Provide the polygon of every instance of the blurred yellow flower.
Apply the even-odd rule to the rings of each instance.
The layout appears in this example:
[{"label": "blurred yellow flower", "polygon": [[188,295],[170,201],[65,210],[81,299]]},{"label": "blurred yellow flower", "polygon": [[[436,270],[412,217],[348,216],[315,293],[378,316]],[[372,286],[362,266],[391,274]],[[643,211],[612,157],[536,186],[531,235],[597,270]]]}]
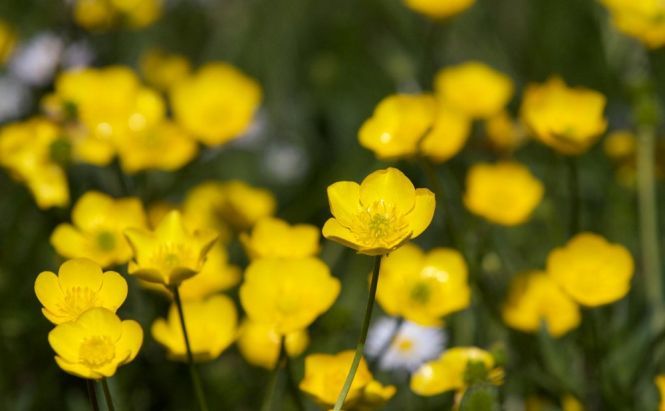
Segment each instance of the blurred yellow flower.
[{"label": "blurred yellow flower", "polygon": [[77,24],[82,27],[89,30],[105,30],[111,27],[113,23],[115,11],[109,1],[110,0],[76,0],[73,9],[73,17]]},{"label": "blurred yellow flower", "polygon": [[485,130],[490,143],[495,150],[507,153],[511,153],[525,143],[527,137],[522,125],[518,122],[512,119],[509,113],[505,110],[489,118],[485,122]]},{"label": "blurred yellow flower", "polygon": [[[239,332],[237,344],[241,354],[250,364],[268,369],[274,369],[279,356],[281,337],[270,324],[261,323],[245,320],[241,326]],[[302,353],[307,347],[309,343],[309,337],[307,331],[303,329],[292,332],[285,335],[285,339],[286,351],[289,356],[294,357]]]},{"label": "blurred yellow flower", "polygon": [[564,154],[571,155],[580,154],[586,151],[606,129],[607,123],[603,113],[606,103],[606,99],[601,93],[581,87],[572,88],[567,86],[560,77],[552,77],[542,84],[530,84],[524,93],[521,109],[521,117],[534,136],[543,143]]},{"label": "blurred yellow flower", "polygon": [[[354,356],[354,351],[348,350],[335,355],[323,354],[310,354],[305,359],[305,375],[299,386],[302,391],[309,395],[320,405],[324,407],[330,407],[335,404],[344,382]],[[353,380],[344,405],[344,410],[362,410],[376,408],[388,402],[396,392],[396,388],[392,386],[384,386],[374,379],[367,366],[365,359],[361,358],[357,371]]]},{"label": "blurred yellow flower", "polygon": [[437,73],[434,82],[435,91],[438,98],[451,107],[473,118],[487,118],[495,115],[505,108],[514,93],[514,86],[511,79],[504,74],[478,61],[470,61],[458,65],[444,68]]},{"label": "blurred yellow flower", "polygon": [[127,23],[130,27],[137,28],[141,28],[149,25],[156,21],[161,15],[162,11],[162,0],[75,0],[74,7],[74,18],[77,24],[89,30],[107,30],[121,23]]},{"label": "blurred yellow flower", "polygon": [[271,325],[279,335],[284,335],[306,328],[319,316],[329,309],[337,298],[341,288],[339,280],[331,275],[329,269],[321,260],[311,257],[291,260],[283,259],[262,259],[254,260],[246,269],[244,282],[240,288],[240,300],[250,320]]},{"label": "blurred yellow flower", "polygon": [[627,160],[632,160],[635,156],[637,145],[637,138],[630,130],[617,130],[609,134],[605,139],[603,146],[605,154],[612,160],[620,162]]},{"label": "blurred yellow flower", "polygon": [[231,65],[221,62],[207,63],[195,73],[178,82],[171,90],[170,96],[175,118],[180,124],[203,143],[212,146],[222,144],[240,136],[247,131],[260,104],[262,96],[261,88],[256,81]]},{"label": "blurred yellow flower", "polygon": [[657,376],[656,375],[654,382],[656,385],[659,393],[660,399],[660,401],[658,411],[665,411],[665,374],[661,374]]},{"label": "blurred yellow flower", "polygon": [[561,401],[562,411],[584,411],[585,409],[581,402],[576,398],[569,394],[567,394],[562,397]]},{"label": "blurred yellow flower", "polygon": [[606,239],[593,233],[586,232],[575,235],[565,246],[556,248],[549,253],[547,260],[547,272],[559,285],[566,292],[579,304],[592,307],[603,305],[619,300],[627,294],[630,288],[630,283],[634,270],[634,263],[630,252],[622,245],[609,243]]},{"label": "blurred yellow flower", "polygon": [[125,279],[119,274],[113,271],[103,272],[100,266],[88,259],[74,259],[61,264],[57,275],[49,271],[41,272],[35,281],[34,288],[37,297],[43,306],[42,311],[45,317],[54,324],[59,324],[76,320],[84,312],[95,307],[102,307],[114,312],[119,308],[126,299],[128,288]]},{"label": "blurred yellow flower", "polygon": [[319,230],[316,226],[304,224],[300,224],[291,226],[286,222],[277,218],[267,217],[258,221],[252,229],[250,234],[245,233],[241,233],[240,239],[250,259],[265,258],[302,258],[316,255],[319,250]]},{"label": "blurred yellow flower", "polygon": [[460,13],[470,7],[475,3],[475,0],[444,0],[446,1],[438,0],[403,0],[408,7],[417,12],[433,18],[439,19],[449,17]]},{"label": "blurred yellow flower", "polygon": [[48,335],[48,339],[51,346],[56,353],[55,359],[57,363],[65,372],[82,378],[93,379],[100,379],[113,376],[119,366],[131,362],[137,355],[143,340],[143,332],[140,326],[136,321],[130,320],[121,321],[115,314],[105,308],[98,307],[89,309],[72,322],[68,322],[57,325]]},{"label": "blurred yellow flower", "polygon": [[555,337],[559,337],[580,325],[581,317],[578,305],[566,294],[558,286],[545,272],[535,271],[517,276],[512,280],[506,301],[502,309],[502,316],[508,326],[526,332],[535,332],[539,330],[542,320],[546,323],[548,333]]},{"label": "blurred yellow flower", "polygon": [[665,4],[659,0],[600,0],[609,9],[614,25],[622,32],[640,41],[650,48],[657,48],[665,45]]},{"label": "blurred yellow flower", "polygon": [[[214,360],[227,348],[233,343],[237,335],[237,314],[236,309],[231,299],[222,295],[215,295],[203,300],[192,300],[183,302],[183,309],[190,345],[194,360],[199,362]],[[187,361],[187,352],[178,312],[176,305],[172,304],[169,310],[167,319],[159,318],[153,322],[151,332],[154,339],[168,350],[168,357],[173,360],[182,361]]]},{"label": "blurred yellow flower", "polygon": [[193,232],[186,229],[179,211],[170,211],[153,231],[139,228],[128,228],[124,233],[133,251],[133,259],[130,263],[128,269],[129,273],[145,281],[159,283],[169,287],[177,286],[183,281],[197,274],[202,268],[208,252],[217,238],[217,234],[210,230],[201,229]]},{"label": "blurred yellow flower", "polygon": [[401,316],[412,322],[427,326],[433,326],[442,324],[441,318],[448,314],[466,308],[470,302],[470,289],[467,283],[467,267],[461,254],[454,249],[436,248],[425,254],[416,244],[408,243],[383,258],[376,298],[385,312],[393,316]]},{"label": "blurred yellow flower", "polygon": [[190,64],[186,57],[178,54],[169,53],[159,49],[150,49],[142,54],[139,63],[141,71],[148,84],[162,91],[168,91],[174,84],[188,76],[191,70]]},{"label": "blurred yellow flower", "polygon": [[106,194],[94,191],[89,191],[84,194],[73,207],[72,214],[72,224],[64,223],[57,226],[50,237],[50,242],[59,254],[68,258],[89,258],[104,267],[126,263],[132,257],[132,251],[123,235],[124,230],[128,228],[146,228],[146,217],[141,203],[138,198],[130,198],[114,199]]},{"label": "blurred yellow flower", "polygon": [[420,142],[419,148],[422,155],[426,156],[436,163],[441,163],[455,156],[464,146],[469,136],[471,129],[471,122],[468,117],[453,109],[446,104],[440,103],[439,102],[430,131],[426,134]]},{"label": "blurred yellow flower", "polygon": [[15,31],[13,27],[6,21],[0,20],[0,65],[6,63],[13,52],[17,41],[17,36]]},{"label": "blurred yellow flower", "polygon": [[420,235],[429,225],[433,217],[435,206],[434,194],[430,190],[423,188],[415,189],[410,180],[400,171],[392,167],[371,173],[359,184],[349,181],[336,182],[328,187],[328,197],[333,218],[327,220],[322,230],[324,237],[333,240],[367,255],[382,255],[393,251],[407,241]]},{"label": "blurred yellow flower", "polygon": [[127,22],[130,27],[137,28],[142,28],[150,25],[156,21],[161,17],[163,0],[110,0],[113,5],[116,9]]},{"label": "blurred yellow flower", "polygon": [[480,163],[472,166],[467,175],[464,199],[465,206],[472,212],[494,223],[509,226],[517,225],[527,221],[530,216],[542,199],[544,192],[543,184],[531,174],[528,168],[520,163],[512,162],[499,162],[495,164]]}]

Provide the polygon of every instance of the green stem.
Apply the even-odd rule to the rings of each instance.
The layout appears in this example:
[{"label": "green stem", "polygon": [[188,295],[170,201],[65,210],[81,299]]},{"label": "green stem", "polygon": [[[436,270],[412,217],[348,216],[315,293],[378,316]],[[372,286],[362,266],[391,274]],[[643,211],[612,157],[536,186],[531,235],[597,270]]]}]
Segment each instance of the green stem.
[{"label": "green stem", "polygon": [[[294,376],[291,359],[286,352],[284,347],[285,357],[285,366],[287,374],[287,384],[292,397],[294,403],[298,411],[305,411],[305,408],[301,398],[299,389]],[[285,340],[282,336],[282,346],[285,347]]]},{"label": "green stem", "polygon": [[115,409],[113,403],[112,397],[109,389],[107,379],[103,378],[101,381],[105,398],[108,410],[109,411],[114,411]]},{"label": "green stem", "polygon": [[334,411],[341,411],[353,381],[358,367],[362,358],[367,335],[370,323],[378,283],[382,256],[379,255],[374,257],[374,266],[371,280],[369,293],[363,322],[361,332],[352,363],[341,391],[334,406]]},{"label": "green stem", "polygon": [[279,374],[281,369],[285,363],[285,361],[288,356],[286,352],[285,345],[285,338],[283,335],[280,339],[280,343],[279,352],[278,358],[272,371],[265,398],[261,407],[261,411],[269,411],[273,409],[273,404],[275,399],[275,395]]},{"label": "green stem", "polygon": [[94,383],[91,379],[86,379],[86,385],[90,404],[93,411],[99,411],[99,409],[96,392]]},{"label": "green stem", "polygon": [[578,233],[580,229],[580,215],[581,209],[579,175],[579,170],[577,158],[573,156],[568,156],[566,159],[566,165],[568,169],[568,184],[569,196],[571,203],[570,202],[569,237],[571,237]]},{"label": "green stem", "polygon": [[186,349],[188,363],[189,365],[190,375],[197,399],[200,411],[208,411],[208,408],[203,390],[201,381],[195,367],[193,356],[188,335],[180,296],[178,286],[172,287],[175,302],[178,312],[181,326],[183,333]]}]

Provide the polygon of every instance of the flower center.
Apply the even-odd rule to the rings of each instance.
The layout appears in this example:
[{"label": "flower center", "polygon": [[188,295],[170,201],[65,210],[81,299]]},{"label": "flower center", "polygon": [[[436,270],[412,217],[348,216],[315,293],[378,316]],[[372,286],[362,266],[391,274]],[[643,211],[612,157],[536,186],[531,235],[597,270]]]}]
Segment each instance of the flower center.
[{"label": "flower center", "polygon": [[111,251],[115,248],[116,242],[115,236],[112,232],[108,231],[102,231],[97,234],[96,240],[98,248],[102,250],[107,252]]},{"label": "flower center", "polygon": [[397,350],[403,353],[407,353],[411,351],[413,349],[414,345],[413,341],[409,339],[403,338],[396,340],[393,345]]},{"label": "flower center", "polygon": [[423,282],[419,282],[411,288],[409,296],[412,301],[421,305],[424,305],[428,303],[430,299],[431,293],[429,286]]},{"label": "flower center", "polygon": [[68,289],[64,293],[64,305],[60,307],[63,312],[75,319],[83,312],[90,308],[97,306],[97,293],[87,287],[74,286]]},{"label": "flower center", "polygon": [[84,340],[79,349],[79,361],[90,368],[97,368],[105,365],[112,361],[115,356],[115,346],[108,336],[93,336]]},{"label": "flower center", "polygon": [[166,269],[171,269],[179,267],[183,267],[192,268],[196,266],[196,260],[192,249],[186,245],[181,243],[167,243],[160,246],[153,255],[151,260],[154,266]]},{"label": "flower center", "polygon": [[356,235],[359,241],[368,246],[382,246],[391,247],[402,241],[409,235],[408,226],[403,217],[397,215],[394,205],[385,202],[381,200],[376,202],[364,210],[357,216],[358,220],[358,228]]}]

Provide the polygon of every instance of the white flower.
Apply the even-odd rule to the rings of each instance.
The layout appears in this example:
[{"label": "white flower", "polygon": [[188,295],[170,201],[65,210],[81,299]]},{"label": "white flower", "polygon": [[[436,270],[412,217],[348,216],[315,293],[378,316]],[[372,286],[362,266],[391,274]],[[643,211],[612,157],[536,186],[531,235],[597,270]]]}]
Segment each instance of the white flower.
[{"label": "white flower", "polygon": [[405,370],[412,372],[425,362],[437,358],[444,349],[447,337],[444,331],[437,327],[425,327],[405,320],[400,323],[396,318],[384,317],[374,322],[369,331],[365,352],[369,358],[378,360],[378,367],[383,370]]},{"label": "white flower", "polygon": [[9,63],[9,69],[13,76],[19,79],[23,82],[35,86],[42,86],[48,83],[52,78],[60,61],[61,53],[64,47],[63,40],[57,36],[49,32],[45,32],[37,35],[25,43],[20,44],[18,49],[13,55]]},{"label": "white flower", "polygon": [[21,116],[26,114],[30,101],[30,89],[18,80],[10,76],[0,76],[0,122],[4,122],[9,120],[13,120]]}]

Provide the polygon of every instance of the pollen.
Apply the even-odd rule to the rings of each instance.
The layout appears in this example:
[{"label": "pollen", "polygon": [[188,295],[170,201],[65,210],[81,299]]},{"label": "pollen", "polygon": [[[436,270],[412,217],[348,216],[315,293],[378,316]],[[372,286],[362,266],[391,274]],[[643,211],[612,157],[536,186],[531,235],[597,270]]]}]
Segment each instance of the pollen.
[{"label": "pollen", "polygon": [[409,339],[403,338],[395,341],[393,345],[399,351],[403,353],[407,353],[411,351],[414,347],[414,342]]},{"label": "pollen", "polygon": [[408,225],[404,220],[404,218],[396,213],[395,206],[382,201],[377,201],[361,212],[358,216],[358,225],[359,229],[357,235],[360,242],[369,246],[381,246],[394,243],[406,238],[409,234]]},{"label": "pollen", "polygon": [[64,303],[59,307],[64,314],[71,316],[73,320],[89,308],[97,306],[97,296],[96,292],[87,287],[75,286],[64,291]]},{"label": "pollen", "polygon": [[79,361],[90,368],[97,368],[105,365],[111,362],[115,356],[115,346],[108,336],[94,336],[88,338],[80,345],[79,352]]},{"label": "pollen", "polygon": [[193,250],[185,244],[179,243],[166,243],[157,248],[152,257],[152,261],[155,266],[170,269],[180,267],[189,267],[196,266],[196,259]]}]

